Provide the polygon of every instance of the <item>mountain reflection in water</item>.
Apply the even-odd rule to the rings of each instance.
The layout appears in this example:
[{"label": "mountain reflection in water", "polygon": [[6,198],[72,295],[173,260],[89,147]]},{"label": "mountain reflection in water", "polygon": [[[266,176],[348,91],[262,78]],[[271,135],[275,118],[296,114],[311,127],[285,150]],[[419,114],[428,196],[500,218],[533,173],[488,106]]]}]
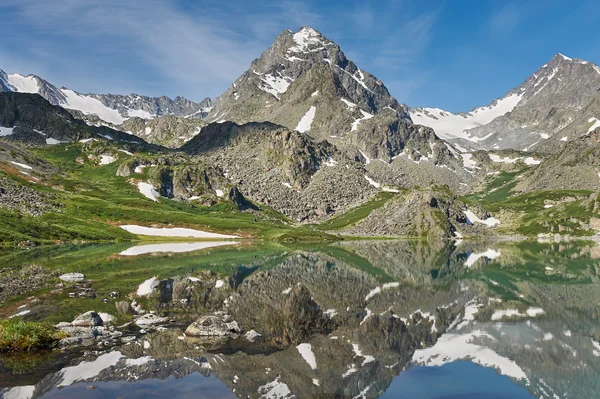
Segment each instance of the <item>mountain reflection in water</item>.
[{"label": "mountain reflection in water", "polygon": [[[109,348],[92,346],[73,355],[16,369],[14,358],[2,358],[4,398],[71,397],[191,397],[312,398],[316,397],[505,398],[593,398],[600,390],[600,286],[598,279],[600,249],[595,243],[477,242],[426,244],[414,241],[354,241],[321,246],[241,245],[180,254],[145,254],[122,257],[123,247],[66,247],[62,249],[36,249],[18,257],[21,262],[51,266],[70,261],[91,280],[98,293],[118,286],[124,295],[136,291],[138,284],[155,275],[162,281],[142,306],[174,320],[170,325],[132,336]],[[184,329],[202,315],[222,312],[246,331],[255,330],[261,337],[253,343],[244,334],[210,342],[183,336]],[[83,308],[117,314],[113,300],[104,303],[101,297],[69,300],[46,294],[44,308],[50,310],[55,302],[67,306],[51,321],[70,320]],[[42,317],[31,302],[28,318]],[[8,263],[17,261],[14,253],[1,256]],[[68,303],[73,303],[73,314],[68,314]]]}]

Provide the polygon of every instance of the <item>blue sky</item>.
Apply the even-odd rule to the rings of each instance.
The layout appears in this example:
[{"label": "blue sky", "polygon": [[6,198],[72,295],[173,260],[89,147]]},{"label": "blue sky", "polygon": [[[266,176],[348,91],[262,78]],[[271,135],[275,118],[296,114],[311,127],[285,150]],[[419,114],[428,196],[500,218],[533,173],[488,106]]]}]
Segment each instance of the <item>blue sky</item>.
[{"label": "blue sky", "polygon": [[154,0],[0,0],[0,68],[9,73],[35,73],[60,86],[65,86],[83,92],[184,96],[195,101],[221,94],[273,40],[285,27],[295,30],[304,25],[312,26],[340,45],[343,51],[361,67],[381,79],[398,100],[411,106],[434,106],[453,111],[467,111],[475,106],[484,105],[518,85],[556,53],[600,63],[600,31],[596,28],[600,13],[600,2],[553,0],[518,1],[450,0],[342,1]]}]

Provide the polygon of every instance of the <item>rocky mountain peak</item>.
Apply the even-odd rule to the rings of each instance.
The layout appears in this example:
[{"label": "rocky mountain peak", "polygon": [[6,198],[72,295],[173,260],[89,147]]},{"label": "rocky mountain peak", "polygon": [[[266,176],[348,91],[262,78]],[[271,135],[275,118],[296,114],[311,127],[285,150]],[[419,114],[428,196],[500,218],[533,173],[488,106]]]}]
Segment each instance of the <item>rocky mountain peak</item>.
[{"label": "rocky mountain peak", "polygon": [[[382,82],[347,58],[338,45],[313,28],[304,26],[295,32],[288,29],[277,36],[272,45],[253,61],[248,69],[219,97],[207,118],[208,122],[232,121],[241,124],[254,121],[270,121],[294,129],[300,127],[303,132],[309,131],[315,137],[326,138],[340,131],[351,131],[353,121],[362,118],[363,113],[376,114],[387,108],[394,110],[400,118],[409,120],[406,108],[393,98]],[[333,119],[348,121],[342,127]],[[306,79],[311,70],[315,79]],[[308,122],[314,119],[315,123],[311,128]],[[324,87],[329,88],[325,94]]]}]

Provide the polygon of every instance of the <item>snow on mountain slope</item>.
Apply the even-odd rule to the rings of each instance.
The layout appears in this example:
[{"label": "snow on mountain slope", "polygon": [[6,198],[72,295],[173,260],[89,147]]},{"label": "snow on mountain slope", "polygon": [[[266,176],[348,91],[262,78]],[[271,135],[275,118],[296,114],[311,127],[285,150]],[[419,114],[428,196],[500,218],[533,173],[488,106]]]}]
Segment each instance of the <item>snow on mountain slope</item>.
[{"label": "snow on mountain slope", "polygon": [[15,89],[14,91],[26,93],[38,93],[40,87],[36,78],[32,76],[24,76],[17,74],[8,75],[8,83]]},{"label": "snow on mountain slope", "polygon": [[164,96],[160,97],[148,97],[135,94],[126,95],[106,94],[82,94],[67,88],[58,88],[40,77],[33,75],[24,76],[19,74],[7,74],[0,69],[0,92],[6,92],[37,93],[54,105],[81,112],[85,115],[96,115],[104,122],[116,125],[120,124],[127,119],[133,117],[139,117],[145,119],[151,119],[168,115],[181,117],[202,118],[210,111],[213,101],[206,97],[202,102],[196,103],[181,97],[173,99]]},{"label": "snow on mountain slope", "polygon": [[448,139],[461,138],[476,142],[482,139],[470,136],[467,130],[490,123],[492,120],[513,110],[522,99],[522,95],[518,94],[510,94],[503,98],[495,101],[491,105],[483,107],[479,107],[470,112],[465,114],[461,113],[457,114],[451,113],[438,108],[415,108],[410,110],[410,116],[414,123],[431,127],[441,139]]},{"label": "snow on mountain slope", "polygon": [[490,106],[477,108],[466,114],[456,114],[433,108],[415,108],[410,110],[411,119],[416,123],[432,127],[439,136],[469,149],[504,149],[556,151],[563,147],[565,142],[586,134],[592,122],[600,113],[600,68],[593,63],[558,53],[547,63],[542,66],[519,86],[508,92],[506,96],[493,102]]},{"label": "snow on mountain slope", "polygon": [[61,89],[66,98],[66,103],[59,104],[65,108],[78,110],[86,114],[94,114],[105,121],[117,125],[123,123],[125,119],[118,111],[107,107],[98,100],[88,96],[81,95],[71,90]]}]

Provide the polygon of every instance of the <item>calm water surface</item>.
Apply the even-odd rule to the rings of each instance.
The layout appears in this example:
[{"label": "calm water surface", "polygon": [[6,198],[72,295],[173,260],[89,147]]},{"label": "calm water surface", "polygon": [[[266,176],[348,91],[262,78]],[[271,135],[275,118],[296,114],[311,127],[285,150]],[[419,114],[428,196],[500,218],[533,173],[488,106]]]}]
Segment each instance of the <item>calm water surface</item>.
[{"label": "calm water surface", "polygon": [[[116,326],[132,320],[132,315],[118,311],[116,303],[133,300],[140,284],[156,275],[161,282],[150,297],[137,299],[146,312],[154,311],[173,320],[159,329],[149,328],[142,334],[136,326],[123,327],[124,336],[107,346],[93,342],[80,350],[0,357],[0,389],[3,398],[136,398],[159,397],[198,398],[477,398],[600,398],[600,245],[582,241],[565,243],[507,242],[447,243],[427,244],[405,241],[363,241],[310,246],[265,244],[159,244],[135,248],[130,245],[67,246],[0,252],[0,260],[6,268],[36,265],[51,271],[84,273],[85,281],[57,286],[57,275],[50,276],[46,286],[0,299],[0,317],[8,317],[21,313],[26,320],[72,321],[75,316],[91,309],[116,316]],[[252,343],[242,335],[219,341],[197,341],[183,334],[187,326],[202,315],[224,312],[244,329],[261,333],[260,339]]]}]

